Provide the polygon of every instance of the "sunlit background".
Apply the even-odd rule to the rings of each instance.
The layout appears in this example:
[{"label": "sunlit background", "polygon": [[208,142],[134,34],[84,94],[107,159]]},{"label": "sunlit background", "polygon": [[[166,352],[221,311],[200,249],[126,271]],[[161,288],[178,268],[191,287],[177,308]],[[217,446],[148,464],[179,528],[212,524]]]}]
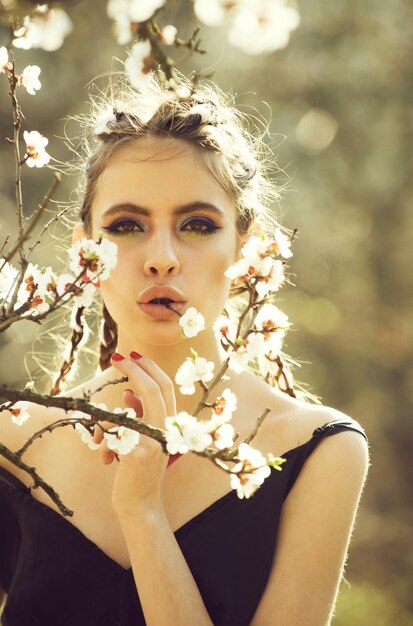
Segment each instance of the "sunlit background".
[{"label": "sunlit background", "polygon": [[[187,51],[167,49],[183,73],[200,70],[213,74],[221,88],[233,92],[241,109],[269,120],[272,137],[267,138],[284,173],[277,179],[286,185],[282,207],[282,224],[299,230],[290,265],[296,285],[280,292],[279,304],[294,324],[287,337],[286,351],[303,364],[296,374],[323,402],[357,418],[366,429],[371,443],[372,462],[334,620],[334,626],[404,626],[412,623],[410,508],[411,483],[408,479],[412,440],[410,423],[413,403],[412,316],[413,295],[412,128],[413,4],[407,0],[310,2],[299,0],[294,4],[300,23],[290,14],[290,32],[277,33],[279,48],[272,50],[257,48],[257,38],[214,13],[212,27],[203,22],[201,1],[196,18],[192,1],[170,1],[157,18],[161,25],[174,24],[180,37],[188,38],[199,24],[204,54],[188,56]],[[34,97],[22,91],[20,99],[26,117],[25,128],[36,129],[49,138],[48,150],[54,158],[64,161],[71,157],[63,142],[64,118],[86,110],[87,83],[96,76],[120,65],[113,58],[126,59],[128,45],[116,43],[105,2],[78,1],[64,3],[74,27],[57,51],[15,49],[16,63],[40,65],[42,88]],[[40,327],[21,321],[1,336],[0,381],[20,387],[30,378],[45,378],[39,364],[46,364],[55,343]],[[0,212],[0,240],[15,228],[14,185],[12,150],[3,138],[12,134],[11,111],[4,75],[0,77]],[[51,171],[25,169],[23,184],[27,215],[37,205],[51,180]],[[62,268],[53,239],[47,239],[32,261]],[[56,199],[67,202],[76,181],[65,177]],[[53,226],[53,234],[61,239],[65,234],[58,223]],[[7,39],[7,29],[0,31],[0,47]],[[48,219],[58,207],[52,204]]]}]

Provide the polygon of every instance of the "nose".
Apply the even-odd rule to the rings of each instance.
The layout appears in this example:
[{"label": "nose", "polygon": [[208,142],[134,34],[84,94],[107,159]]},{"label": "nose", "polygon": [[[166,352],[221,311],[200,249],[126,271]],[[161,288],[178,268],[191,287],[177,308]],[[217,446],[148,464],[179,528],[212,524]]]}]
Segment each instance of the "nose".
[{"label": "nose", "polygon": [[154,237],[149,243],[149,249],[147,258],[144,264],[144,273],[149,276],[156,276],[160,277],[169,276],[174,276],[179,272],[180,264],[172,245],[169,236],[159,236],[155,239]]}]

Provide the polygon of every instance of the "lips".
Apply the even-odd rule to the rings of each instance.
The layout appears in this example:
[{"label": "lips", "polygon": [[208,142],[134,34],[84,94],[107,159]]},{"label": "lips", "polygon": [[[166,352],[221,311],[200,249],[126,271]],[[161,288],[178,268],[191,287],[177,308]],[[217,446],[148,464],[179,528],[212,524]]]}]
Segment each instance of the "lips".
[{"label": "lips", "polygon": [[138,302],[140,304],[150,303],[157,304],[162,304],[185,303],[186,301],[183,295],[179,290],[167,285],[163,286],[159,285],[157,286],[153,286],[145,290],[139,295]]},{"label": "lips", "polygon": [[149,302],[147,303],[138,303],[140,310],[148,316],[155,319],[162,320],[169,320],[173,319],[177,320],[181,316],[181,312],[185,306],[185,303],[174,302],[167,306],[163,304],[158,304]]}]

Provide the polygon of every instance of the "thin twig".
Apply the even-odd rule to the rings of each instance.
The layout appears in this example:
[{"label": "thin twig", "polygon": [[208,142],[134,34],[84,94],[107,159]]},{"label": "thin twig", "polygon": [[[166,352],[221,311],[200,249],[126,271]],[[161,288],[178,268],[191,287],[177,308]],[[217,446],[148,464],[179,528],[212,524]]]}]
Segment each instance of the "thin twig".
[{"label": "thin twig", "polygon": [[27,240],[38,221],[42,213],[46,208],[50,200],[54,194],[61,180],[61,176],[57,171],[54,175],[55,179],[46,193],[42,201],[30,217],[30,222],[26,230],[21,235],[9,253],[3,258],[3,265],[11,260],[15,253],[21,249],[22,249],[23,243]]},{"label": "thin twig", "polygon": [[45,491],[56,504],[65,516],[73,516],[74,512],[63,504],[58,493],[36,473],[35,468],[29,466],[21,460],[19,453],[14,453],[0,442],[0,456],[2,456],[21,469],[30,475],[34,482],[34,485],[30,488],[32,489],[40,487]]},{"label": "thin twig", "polygon": [[258,417],[255,425],[253,430],[243,441],[243,443],[249,444],[252,440],[257,434],[264,420],[268,414],[271,410],[271,409],[267,407],[262,414]]},{"label": "thin twig", "polygon": [[53,216],[43,227],[36,240],[33,245],[28,248],[28,252],[26,255],[26,259],[29,259],[33,251],[39,243],[41,239],[44,234],[49,228],[53,221],[57,222],[69,209],[69,207],[66,207]]}]

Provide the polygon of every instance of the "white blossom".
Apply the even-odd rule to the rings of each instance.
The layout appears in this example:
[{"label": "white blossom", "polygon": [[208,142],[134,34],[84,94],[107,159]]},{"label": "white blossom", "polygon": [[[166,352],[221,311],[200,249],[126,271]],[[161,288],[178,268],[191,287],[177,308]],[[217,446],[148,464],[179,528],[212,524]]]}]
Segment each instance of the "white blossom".
[{"label": "white blossom", "polygon": [[235,369],[237,371],[248,366],[250,360],[258,358],[265,353],[266,348],[264,336],[262,334],[251,332],[246,339],[239,343],[237,349],[230,352],[229,357],[230,363]]},{"label": "white blossom", "polygon": [[9,60],[7,47],[2,46],[4,47],[0,47],[0,73],[3,73],[8,71],[12,69],[12,65]]},{"label": "white blossom", "polygon": [[280,249],[280,241],[268,238],[255,236],[251,236],[245,245],[241,249],[242,258],[224,272],[231,280],[240,279],[248,283],[253,279],[258,279],[256,286],[256,291],[262,300],[270,291],[277,291],[285,280],[284,268],[281,260],[273,257],[278,256]]},{"label": "white blossom", "polygon": [[109,18],[114,20],[120,14],[128,14],[130,5],[132,0],[108,0],[107,5],[107,14]]},{"label": "white blossom", "polygon": [[24,68],[21,78],[21,83],[26,89],[29,94],[34,95],[41,87],[41,83],[39,79],[39,75],[41,71],[40,67],[36,65],[29,65]]},{"label": "white blossom", "polygon": [[234,443],[235,431],[232,425],[227,423],[219,425],[212,433],[214,444],[217,449],[221,450],[232,447]]},{"label": "white blossom", "polygon": [[278,227],[274,234],[274,243],[276,247],[276,253],[286,259],[292,257],[293,255],[290,249],[291,245],[291,241]]},{"label": "white blossom", "polygon": [[255,288],[261,300],[271,292],[275,292],[279,290],[285,280],[285,276],[284,267],[281,260],[274,260],[272,264],[271,272],[268,276],[263,279],[258,281]]},{"label": "white blossom", "polygon": [[78,307],[82,306],[84,307],[88,307],[91,305],[96,294],[96,287],[92,282],[87,284],[82,284],[80,288],[76,290],[74,298],[76,302]]},{"label": "white blossom", "polygon": [[216,122],[216,107],[212,103],[206,102],[204,103],[197,103],[191,106],[188,112],[189,114],[193,115],[197,114],[201,116],[201,124],[208,124]]},{"label": "white blossom", "polygon": [[284,329],[288,328],[290,324],[287,315],[274,305],[270,303],[265,303],[260,309],[254,320],[254,325],[257,331],[273,332],[277,329]]},{"label": "white blossom", "polygon": [[211,435],[207,432],[205,423],[198,421],[194,416],[190,416],[183,426],[182,431],[183,442],[187,445],[189,450],[197,452],[202,452],[213,442]]},{"label": "white blossom", "polygon": [[112,122],[116,122],[116,116],[113,110],[113,107],[109,106],[102,112],[99,118],[98,124],[95,128],[95,134],[98,135],[104,133],[109,133],[112,131],[107,127],[108,123]]},{"label": "white blossom", "polygon": [[28,409],[29,403],[25,401],[17,401],[13,406],[8,409],[11,414],[11,418],[14,424],[21,426],[23,424],[29,419],[30,413]]},{"label": "white blossom", "polygon": [[175,377],[175,381],[180,387],[180,392],[184,395],[192,395],[195,391],[195,382],[201,381],[205,383],[209,382],[213,377],[214,363],[202,357],[197,356],[193,358],[189,357],[179,368]]},{"label": "white blossom", "polygon": [[234,15],[234,19],[228,34],[228,38],[231,44],[242,49],[246,54],[256,55],[287,47],[291,31],[297,28],[300,22],[300,17],[297,9],[287,6],[286,0],[244,0]]},{"label": "white blossom", "polygon": [[171,417],[166,417],[165,422],[166,430],[165,434],[167,451],[171,454],[184,454],[190,451],[201,452],[205,450],[213,441],[212,437],[208,431],[208,423],[199,421],[193,416],[182,410],[177,416]]},{"label": "white blossom", "polygon": [[274,305],[266,302],[262,307],[258,313],[254,321],[254,328],[258,331],[262,331],[265,342],[263,354],[257,356],[260,358],[266,354],[276,357],[281,350],[286,329],[290,326],[287,316]]},{"label": "white blossom", "polygon": [[205,328],[205,320],[202,314],[197,311],[195,307],[189,307],[185,312],[179,319],[179,323],[183,330],[184,335],[187,337],[194,337]]},{"label": "white blossom", "polygon": [[222,25],[226,19],[227,13],[228,0],[194,0],[194,11],[197,18],[208,26],[214,27]]},{"label": "white blossom", "polygon": [[270,274],[272,266],[272,259],[268,257],[261,258],[257,256],[240,258],[234,265],[232,265],[223,273],[232,280],[239,278],[246,279],[253,277],[264,277]]},{"label": "white blossom", "polygon": [[107,4],[107,13],[110,18],[116,20],[120,14],[127,15],[131,21],[139,23],[147,20],[151,18],[157,9],[161,8],[165,4],[166,0],[109,0]]},{"label": "white blossom", "polygon": [[130,429],[124,426],[114,426],[104,433],[104,438],[106,439],[108,448],[120,455],[125,455],[130,453],[136,446],[139,442],[140,438],[140,434],[137,430]]},{"label": "white blossom", "polygon": [[55,288],[58,295],[61,296],[63,301],[67,301],[72,298],[74,299],[76,309],[81,306],[86,308],[92,304],[96,291],[96,287],[92,282],[88,283],[82,283],[80,286],[77,282],[73,289],[69,292],[66,290],[74,283],[76,277],[72,274],[65,273],[55,276]]},{"label": "white blossom", "polygon": [[162,40],[164,44],[169,45],[173,45],[176,39],[177,32],[177,28],[174,25],[170,24],[162,28],[161,33]]},{"label": "white blossom", "polygon": [[[89,449],[96,450],[100,448],[100,444],[96,443],[93,439],[93,434],[89,432],[89,430],[83,425],[79,423],[75,423],[75,429],[81,437],[82,442],[88,445]],[[82,416],[86,418],[86,415]]]},{"label": "white blossom", "polygon": [[129,407],[121,408],[123,407],[115,407],[112,412],[116,414],[126,414],[127,418],[132,419],[136,419],[137,417],[136,411],[133,408]]},{"label": "white blossom", "polygon": [[189,448],[183,437],[182,431],[185,424],[192,416],[185,411],[181,411],[176,416],[166,417],[165,422],[166,432],[165,430],[166,447],[169,454],[173,455],[178,453],[180,454],[184,454],[188,452]]},{"label": "white blossom", "polygon": [[105,280],[109,277],[112,270],[116,265],[117,261],[117,245],[104,237],[100,244],[92,239],[83,238],[76,242],[69,248],[68,252],[70,260],[69,265],[70,269],[77,277],[82,270],[85,270],[81,280],[95,284],[96,281],[101,281]]},{"label": "white blossom", "polygon": [[244,257],[249,258],[253,261],[256,259],[262,258],[268,255],[268,251],[270,247],[271,241],[269,238],[254,235],[250,237],[246,243],[242,247],[241,251]]},{"label": "white blossom", "polygon": [[132,85],[139,88],[148,78],[147,74],[144,73],[145,65],[151,54],[151,44],[149,40],[137,41],[132,47],[129,55],[125,62],[125,70]]},{"label": "white blossom", "polygon": [[28,156],[25,163],[30,167],[35,167],[40,168],[50,162],[50,156],[45,149],[48,144],[48,139],[43,136],[37,131],[24,131],[23,136],[26,143],[26,153]]},{"label": "white blossom", "polygon": [[234,321],[227,317],[222,315],[214,322],[213,327],[216,339],[225,345],[229,345],[235,341],[236,337],[237,326]]},{"label": "white blossom", "polygon": [[14,32],[13,45],[18,48],[26,49],[37,48],[41,48],[47,51],[54,51],[61,47],[65,38],[73,30],[73,24],[66,12],[62,9],[58,8],[50,8],[46,5],[40,5],[33,16],[26,16],[23,22],[23,26]]},{"label": "white blossom", "polygon": [[123,46],[131,42],[133,37],[132,24],[130,17],[126,14],[120,13],[115,16],[114,21],[114,27],[115,37],[118,44]]},{"label": "white blossom", "polygon": [[249,498],[264,481],[270,475],[271,471],[264,456],[257,450],[245,443],[240,443],[237,457],[241,460],[232,468],[231,475],[231,484],[232,488],[237,490],[237,494],[239,498]]},{"label": "white blossom", "polygon": [[228,421],[232,418],[232,414],[237,410],[237,396],[228,388],[226,388],[213,404],[213,418],[216,419],[217,423],[222,424]]},{"label": "white blossom", "polygon": [[48,294],[47,291],[48,278],[46,269],[39,269],[37,265],[29,263],[25,271],[23,279],[18,292],[14,310],[19,308],[30,300],[29,309],[23,312],[21,316],[30,316],[46,312],[50,308],[46,300]]},{"label": "white blossom", "polygon": [[35,271],[35,281],[37,285],[37,291],[40,296],[45,298],[51,294],[54,291],[56,283],[56,275],[53,269],[49,266],[47,266]]},{"label": "white blossom", "polygon": [[76,277],[72,274],[67,273],[63,273],[55,276],[55,285],[56,291],[59,296],[63,296],[61,300],[65,301],[69,300],[71,296],[70,293],[66,293],[66,291],[71,284],[74,283]]},{"label": "white blossom", "polygon": [[245,348],[248,355],[250,359],[256,358],[265,351],[265,339],[263,335],[259,333],[252,332],[248,335]]},{"label": "white blossom", "polygon": [[0,300],[7,300],[11,290],[18,275],[18,270],[10,264],[8,262],[4,263],[4,260],[0,258]]}]

